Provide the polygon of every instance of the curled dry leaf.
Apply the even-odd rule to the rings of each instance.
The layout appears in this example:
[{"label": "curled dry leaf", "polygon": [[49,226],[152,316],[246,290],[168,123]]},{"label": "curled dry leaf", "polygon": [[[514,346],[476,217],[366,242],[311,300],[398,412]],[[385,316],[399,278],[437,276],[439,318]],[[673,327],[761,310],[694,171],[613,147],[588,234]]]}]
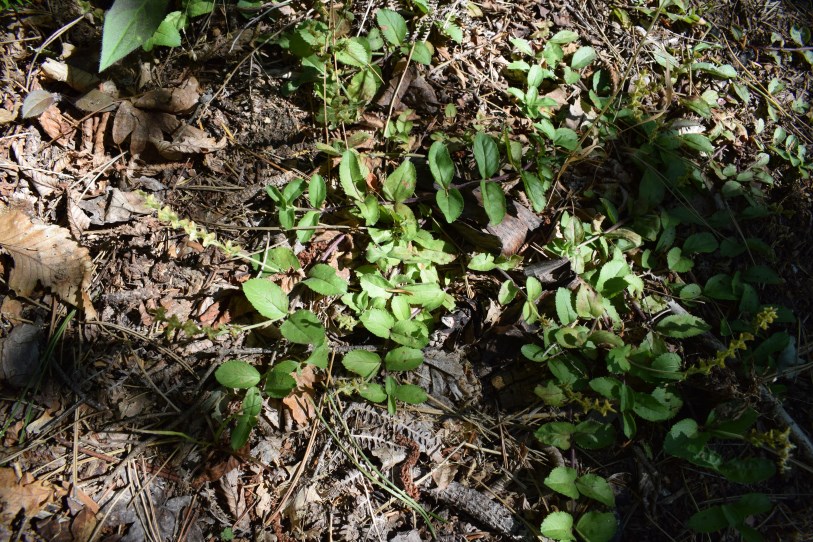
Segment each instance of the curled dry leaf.
[{"label": "curled dry leaf", "polygon": [[91,279],[92,263],[87,249],[79,246],[70,236],[68,230],[59,226],[34,224],[29,217],[19,210],[2,207],[0,211],[0,246],[13,257],[14,263],[8,281],[9,287],[19,295],[25,296],[31,294],[38,282],[50,289],[64,301],[85,310],[87,319],[95,319],[96,315],[87,292]]},{"label": "curled dry leaf", "polygon": [[46,59],[41,67],[41,71],[44,77],[51,80],[65,83],[74,89],[80,92],[84,92],[89,90],[96,86],[100,81],[98,77],[90,73],[67,64],[53,59]]}]

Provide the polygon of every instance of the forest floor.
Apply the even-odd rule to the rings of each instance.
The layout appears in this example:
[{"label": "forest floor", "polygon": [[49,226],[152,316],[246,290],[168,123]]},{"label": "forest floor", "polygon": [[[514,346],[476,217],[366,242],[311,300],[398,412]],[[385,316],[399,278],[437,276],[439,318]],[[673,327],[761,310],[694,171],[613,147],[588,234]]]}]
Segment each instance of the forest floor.
[{"label": "forest floor", "polygon": [[[813,365],[809,360],[813,330],[813,187],[803,148],[813,143],[810,108],[813,10],[809,2],[746,0],[618,3],[589,0],[506,0],[339,4],[297,0],[278,4],[220,3],[183,29],[181,46],[134,52],[99,75],[101,28],[98,9],[66,28],[82,11],[75,2],[36,2],[2,11],[2,100],[0,104],[0,386],[0,539],[28,541],[547,540],[630,541],[813,540]],[[388,244],[387,228],[369,218],[370,200],[350,198],[355,189],[368,194],[391,228],[426,228],[385,276],[387,287],[370,285],[375,251]],[[671,185],[654,182],[636,153],[679,136],[694,166]],[[441,188],[428,149],[437,140],[448,146],[466,210],[450,227],[435,197]],[[772,326],[731,363],[691,377],[691,370],[728,345],[766,305],[780,308]],[[605,341],[658,351],[656,375],[591,368],[611,355]],[[342,84],[297,78],[313,58],[296,49],[322,31],[307,20],[324,22],[334,41],[327,68]],[[226,389],[219,368],[232,359],[258,368],[265,383],[257,412],[247,416],[249,392]],[[675,421],[696,419],[718,439],[678,456],[663,449]],[[662,416],[599,387],[612,381],[647,393],[680,393],[679,406]],[[278,327],[243,286],[258,278],[278,285],[287,296]],[[613,435],[602,446],[539,430],[604,422]],[[702,335],[661,325],[677,302],[710,324]],[[709,467],[712,455],[759,468],[775,465],[775,474],[760,480]],[[326,341],[316,341],[282,328],[304,313],[317,315]],[[406,156],[416,164],[418,181],[402,196],[391,171]],[[554,480],[555,473],[596,474],[612,494]],[[502,158],[497,168],[484,163],[476,134],[491,134]],[[402,13],[412,34],[395,38],[378,13]],[[348,147],[357,150],[363,179],[344,179]],[[350,35],[384,43],[369,59],[351,46]],[[509,201],[501,227],[492,218],[498,182]],[[422,363],[401,372],[392,352],[420,352]],[[766,496],[771,505],[735,508],[743,495]],[[585,291],[618,297],[595,312]],[[285,199],[299,177],[308,182],[308,197]],[[441,285],[441,298],[417,301],[429,282]],[[666,211],[685,201],[698,221]],[[686,524],[700,510],[709,510],[705,529]],[[603,277],[621,259],[629,276]],[[316,177],[326,180],[327,199],[317,197]],[[575,533],[552,520],[579,519]],[[549,366],[542,350],[570,361]],[[732,226],[713,221],[720,211],[733,218]],[[352,293],[386,296],[378,305]],[[420,323],[396,338],[398,324]],[[571,375],[587,365],[592,381]],[[371,315],[390,323],[378,334]],[[724,431],[713,416],[734,420]],[[648,237],[647,216],[659,224]],[[611,281],[626,281],[610,295]]]}]

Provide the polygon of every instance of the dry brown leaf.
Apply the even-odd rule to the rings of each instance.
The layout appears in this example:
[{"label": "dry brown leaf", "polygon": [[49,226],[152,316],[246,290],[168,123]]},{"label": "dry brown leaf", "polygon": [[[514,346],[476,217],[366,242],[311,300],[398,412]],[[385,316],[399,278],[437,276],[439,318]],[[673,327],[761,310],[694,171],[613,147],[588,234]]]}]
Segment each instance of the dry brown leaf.
[{"label": "dry brown leaf", "polygon": [[81,92],[89,90],[99,83],[99,78],[92,74],[61,62],[51,59],[46,59],[41,68],[42,73],[45,78],[64,83]]},{"label": "dry brown leaf", "polygon": [[32,517],[41,511],[45,505],[54,498],[54,488],[48,483],[36,480],[30,475],[25,473],[19,481],[13,469],[9,468],[0,468],[0,521],[9,524],[23,509],[26,517]]},{"label": "dry brown leaf", "polygon": [[181,87],[171,89],[167,88],[150,91],[139,97],[133,100],[133,105],[138,108],[155,110],[170,113],[182,113],[188,111],[196,105],[200,97],[199,86],[198,82],[194,77],[190,77]]},{"label": "dry brown leaf", "polygon": [[318,377],[311,365],[307,365],[301,372],[291,374],[297,383],[296,389],[288,396],[281,401],[288,408],[290,415],[298,425],[303,426],[307,425],[315,416],[314,398],[314,385]]},{"label": "dry brown leaf", "polygon": [[141,154],[146,147],[147,142],[163,141],[163,133],[172,133],[179,127],[180,121],[172,115],[165,113],[148,112],[137,108],[127,101],[123,101],[119,107],[113,122],[112,136],[115,143],[120,145],[130,136],[130,151],[134,154]]},{"label": "dry brown leaf", "polygon": [[39,123],[48,136],[62,144],[68,146],[73,135],[76,129],[73,123],[65,117],[56,104],[53,104],[44,111],[38,118]]},{"label": "dry brown leaf", "polygon": [[205,132],[190,125],[182,124],[174,134],[172,142],[160,141],[152,140],[161,155],[170,160],[180,160],[186,154],[209,153],[224,148],[226,144],[225,137],[218,141],[211,137]]},{"label": "dry brown leaf", "polygon": [[70,236],[68,230],[59,226],[34,224],[28,216],[19,210],[0,207],[0,246],[11,255],[14,261],[14,267],[10,273],[8,284],[18,295],[27,296],[35,289],[38,281],[58,295],[62,300],[85,310],[87,319],[95,319],[96,315],[87,293],[91,278],[92,263],[87,249],[79,246]]}]

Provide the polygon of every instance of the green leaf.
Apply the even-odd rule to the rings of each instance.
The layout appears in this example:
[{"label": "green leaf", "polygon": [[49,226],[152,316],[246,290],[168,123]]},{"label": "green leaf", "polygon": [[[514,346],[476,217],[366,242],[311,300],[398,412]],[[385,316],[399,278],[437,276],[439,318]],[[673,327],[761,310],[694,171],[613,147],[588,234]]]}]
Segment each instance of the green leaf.
[{"label": "green leaf", "polygon": [[271,321],[275,321],[287,316],[289,307],[289,300],[287,294],[276,284],[266,279],[250,279],[243,284],[243,291],[246,297],[253,307],[263,316]]},{"label": "green leaf", "polygon": [[270,397],[280,399],[287,397],[297,385],[296,380],[289,374],[285,372],[272,370],[268,375],[266,379],[265,390],[266,394]]},{"label": "green leaf", "polygon": [[449,188],[448,191],[440,190],[436,191],[436,203],[443,214],[446,221],[451,224],[462,214],[464,205],[463,196],[457,188]]},{"label": "green leaf", "polygon": [[773,461],[765,458],[755,457],[745,457],[730,460],[719,466],[718,471],[729,480],[736,483],[745,484],[753,484],[765,481],[772,477],[777,472]]},{"label": "green leaf", "polygon": [[162,22],[169,0],[115,0],[111,8],[106,13],[103,27],[102,46],[99,71],[103,71],[116,62],[145,43],[155,32]]},{"label": "green leaf", "polygon": [[215,379],[222,385],[227,388],[248,389],[257,384],[261,378],[259,371],[251,365],[241,360],[230,360],[223,363],[215,372]]},{"label": "green leaf", "polygon": [[432,55],[432,51],[428,46],[427,42],[415,42],[412,56],[412,60],[416,62],[427,66],[431,64]]},{"label": "green leaf", "polygon": [[311,177],[308,188],[308,195],[311,206],[318,209],[325,202],[327,193],[325,179],[320,175],[316,174]]},{"label": "green leaf", "polygon": [[579,535],[584,538],[585,542],[609,542],[614,539],[615,534],[618,527],[618,521],[612,512],[602,512],[590,511],[581,516],[576,526],[576,530]]},{"label": "green leaf", "polygon": [[189,18],[193,18],[211,13],[214,9],[214,3],[209,1],[192,1],[186,5],[186,14]]},{"label": "green leaf", "polygon": [[574,41],[578,39],[579,37],[578,33],[573,31],[567,30],[561,30],[551,37],[547,42],[554,44],[566,44]]},{"label": "green leaf", "polygon": [[578,499],[579,492],[576,487],[575,482],[577,475],[577,470],[569,467],[556,467],[551,472],[544,480],[544,484],[551,489],[572,499]]},{"label": "green leaf", "polygon": [[347,282],[342,278],[338,276],[335,269],[329,265],[320,263],[314,265],[308,272],[308,279],[303,281],[309,288],[315,292],[324,296],[337,296],[347,293]]},{"label": "green leaf", "polygon": [[692,149],[709,154],[710,155],[714,153],[714,147],[708,137],[702,134],[692,133],[689,133],[679,136],[685,146]]},{"label": "green leaf", "polygon": [[430,170],[436,182],[443,188],[448,188],[454,176],[455,169],[448,150],[445,144],[439,141],[435,141],[431,146],[428,154],[428,158]]},{"label": "green leaf", "polygon": [[179,11],[175,11],[166,15],[166,16],[154,33],[143,45],[144,51],[151,51],[154,46],[179,47],[182,42],[182,37],[178,29],[185,25],[185,17],[183,13]]},{"label": "green leaf", "polygon": [[359,318],[366,329],[376,336],[386,339],[390,337],[390,331],[395,322],[395,320],[391,314],[383,309],[372,308],[363,312]]},{"label": "green leaf", "polygon": [[400,384],[395,389],[394,396],[401,401],[410,404],[420,404],[426,402],[428,398],[428,396],[425,390],[419,386],[411,384]]},{"label": "green leaf", "polygon": [[374,98],[381,84],[380,69],[376,66],[368,66],[354,75],[347,87],[347,97],[353,102],[360,104],[367,104]]},{"label": "green leaf", "polygon": [[489,179],[496,173],[499,168],[500,159],[498,146],[494,139],[490,136],[482,132],[478,132],[475,137],[473,147],[473,151],[480,175],[481,179]]},{"label": "green leaf", "polygon": [[446,294],[437,283],[420,283],[418,284],[408,284],[401,287],[407,294],[406,298],[410,305],[419,305],[430,311],[437,309],[442,305],[446,298]]},{"label": "green leaf", "polygon": [[547,192],[550,187],[550,182],[541,180],[539,176],[530,172],[522,171],[521,176],[526,194],[532,205],[535,212],[540,213],[544,211],[547,205],[547,201],[546,196]]},{"label": "green leaf", "polygon": [[568,512],[561,511],[553,512],[545,517],[540,527],[540,532],[545,536],[563,542],[567,542],[575,540],[572,529],[573,525],[573,517]]},{"label": "green leaf", "polygon": [[367,383],[359,389],[359,394],[364,398],[372,402],[379,403],[384,401],[387,399],[387,395],[384,389],[380,384],[374,383]]},{"label": "green leaf", "polygon": [[325,369],[328,367],[328,357],[329,351],[327,342],[323,342],[315,347],[309,356],[309,357],[304,360],[305,365],[306,364],[312,365],[318,368]]},{"label": "green leaf", "polygon": [[569,289],[561,287],[557,289],[555,301],[557,315],[562,325],[566,326],[577,320],[578,316],[576,312],[573,308],[572,299],[572,293]]},{"label": "green leaf", "polygon": [[709,232],[701,232],[692,235],[687,238],[683,245],[683,252],[687,254],[702,253],[712,253],[717,249],[719,245],[714,235]]},{"label": "green leaf", "polygon": [[714,506],[697,512],[690,517],[686,525],[694,531],[702,533],[709,533],[719,531],[730,526],[721,506]]},{"label": "green leaf", "polygon": [[573,435],[574,442],[583,449],[594,450],[604,448],[613,444],[615,440],[615,430],[613,426],[607,423],[603,423],[596,420],[588,419],[576,425]]},{"label": "green leaf", "polygon": [[667,264],[669,269],[677,273],[683,273],[687,272],[693,268],[694,264],[692,260],[682,256],[682,250],[678,247],[673,247],[667,254]]},{"label": "green leaf", "polygon": [[582,495],[597,501],[611,508],[615,506],[614,494],[612,489],[607,480],[600,476],[589,473],[578,478],[575,482],[575,486]]},{"label": "green leaf", "polygon": [[378,273],[367,273],[359,276],[359,282],[361,287],[371,298],[375,299],[379,298],[384,299],[389,299],[393,295],[391,291],[394,287],[391,283]]},{"label": "green leaf", "polygon": [[344,356],[342,361],[343,365],[347,370],[357,374],[366,379],[370,378],[376,374],[380,368],[381,362],[380,356],[374,352],[363,350],[352,350]]},{"label": "green leaf", "polygon": [[391,44],[397,46],[403,45],[407,32],[407,27],[406,22],[400,14],[390,9],[379,9],[376,14],[376,21],[385,39]]},{"label": "green leaf", "polygon": [[509,38],[509,40],[516,50],[521,53],[530,56],[534,56],[534,52],[530,44],[527,40],[520,38]]},{"label": "green leaf", "polygon": [[506,197],[500,184],[496,182],[481,181],[480,186],[483,199],[483,204],[486,212],[489,218],[489,223],[493,225],[497,225],[501,223],[506,213]]},{"label": "green leaf", "polygon": [[237,419],[237,423],[231,434],[230,440],[230,444],[233,450],[237,450],[243,447],[248,440],[251,430],[256,422],[257,419],[246,416],[241,416]]},{"label": "green leaf", "polygon": [[296,234],[297,240],[301,243],[306,243],[315,233],[315,229],[309,229],[311,228],[315,228],[318,224],[321,215],[321,211],[307,211],[297,224],[297,228],[308,228],[306,229],[297,229]]},{"label": "green leaf", "polygon": [[659,321],[655,327],[657,332],[668,337],[682,339],[696,336],[710,331],[711,327],[701,318],[686,314],[687,315],[670,315]]},{"label": "green leaf", "polygon": [[519,290],[512,280],[509,279],[503,282],[498,293],[498,302],[502,305],[506,305],[512,301],[516,296]]},{"label": "green leaf", "polygon": [[384,195],[396,203],[400,203],[411,197],[414,192],[416,185],[416,171],[415,167],[409,159],[407,159],[388,176],[383,185],[383,189]]},{"label": "green leaf", "polygon": [[554,446],[563,450],[570,450],[571,442],[571,437],[576,428],[572,423],[566,422],[549,422],[541,426],[535,431],[534,435],[538,440],[544,444]]},{"label": "green leaf", "polygon": [[362,68],[366,67],[372,59],[369,43],[365,38],[357,37],[353,37],[342,41],[338,50],[336,51],[335,56],[338,61],[346,65]]},{"label": "green leaf", "polygon": [[352,199],[360,201],[364,199],[359,187],[364,181],[359,162],[357,153],[351,150],[348,150],[343,153],[339,169],[339,176],[341,185],[346,195]]},{"label": "green leaf", "polygon": [[743,281],[751,283],[771,285],[783,284],[782,278],[770,267],[763,265],[755,265],[746,270],[742,275]]},{"label": "green leaf", "polygon": [[312,344],[316,345],[322,343],[325,339],[325,331],[319,319],[309,310],[302,309],[293,313],[280,327],[280,331],[285,338],[291,342],[298,344]]},{"label": "green leaf", "polygon": [[586,67],[594,61],[597,56],[596,52],[592,47],[586,46],[587,47],[582,47],[575,52],[571,60],[571,67],[575,70],[579,70]]},{"label": "green leaf", "polygon": [[422,351],[419,349],[402,346],[389,351],[385,356],[384,362],[388,371],[407,371],[415,369],[422,364],[424,359]]},{"label": "green leaf", "polygon": [[691,69],[694,71],[698,71],[707,73],[715,77],[723,79],[733,79],[737,77],[737,71],[732,65],[727,64],[719,66],[706,62],[696,62],[691,65]]},{"label": "green leaf", "polygon": [[428,345],[429,342],[428,331],[426,327],[423,323],[412,320],[403,320],[395,323],[391,331],[391,339],[399,344],[413,348],[421,349]]}]

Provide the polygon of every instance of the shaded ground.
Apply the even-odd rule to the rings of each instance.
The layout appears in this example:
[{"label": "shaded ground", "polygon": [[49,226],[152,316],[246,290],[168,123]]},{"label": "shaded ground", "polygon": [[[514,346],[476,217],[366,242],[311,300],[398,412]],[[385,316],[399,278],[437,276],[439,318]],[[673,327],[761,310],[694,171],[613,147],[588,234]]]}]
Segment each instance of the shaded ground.
[{"label": "shaded ground", "polygon": [[[337,165],[314,147],[326,137],[315,117],[319,104],[307,93],[282,96],[292,61],[278,47],[256,47],[255,37],[274,33],[305,17],[305,6],[292,5],[265,20],[247,22],[229,5],[191,26],[184,47],[151,55],[136,53],[106,74],[133,110],[131,132],[124,133],[121,109],[76,103],[83,92],[54,75],[65,43],[78,47],[64,62],[94,73],[98,48],[93,25],[74,28],[36,56],[33,51],[66,20],[65,11],[40,5],[3,14],[3,136],[0,140],[0,195],[4,204],[44,224],[62,226],[94,261],[88,309],[78,313],[42,288],[23,296],[8,289],[12,259],[6,258],[2,309],[4,371],[0,538],[19,540],[229,540],[417,540],[535,539],[541,521],[559,503],[542,481],[557,464],[597,470],[611,482],[615,493],[620,540],[737,540],[736,533],[699,535],[685,528],[686,519],[699,508],[743,491],[659,451],[667,427],[646,427],[635,441],[602,452],[561,451],[539,444],[532,432],[544,421],[573,418],[573,411],[547,408],[533,393],[536,365],[524,361],[518,350],[530,330],[519,322],[519,310],[502,312],[494,302],[501,280],[475,275],[451,288],[459,309],[438,323],[423,365],[408,377],[431,393],[427,404],[400,408],[396,416],[337,392],[330,382],[338,372],[302,371],[292,397],[267,400],[247,446],[233,453],[224,420],[241,407],[212,377],[224,360],[239,358],[263,368],[278,362],[276,328],[216,334],[212,329],[260,322],[239,288],[257,270],[161,220],[133,192],[140,189],[216,234],[255,252],[290,242],[275,222],[264,188]],[[482,126],[496,133],[507,127],[522,135],[529,129],[505,95],[501,74],[511,49],[508,37],[532,38],[541,28],[574,29],[600,52],[600,63],[618,76],[611,85],[625,89],[653,67],[651,55],[626,70],[644,28],[619,25],[603,2],[484,2],[469,20],[464,44],[439,48],[433,68],[421,68],[395,110],[415,110],[410,151],[425,155],[430,132],[442,129],[452,141]],[[787,35],[790,21],[811,25],[809,6],[778,2],[729,2],[700,12],[714,24],[692,27],[664,17],[651,29],[650,41],[720,39],[719,57],[743,70],[742,78],[758,87],[777,76],[788,86],[774,96],[786,128],[811,144],[810,111],[793,113],[791,102],[810,99],[810,66],[797,58],[777,65],[771,32]],[[783,284],[767,292],[769,300],[790,308],[798,319],[790,328],[801,360],[791,377],[780,378],[785,408],[804,432],[813,427],[809,362],[813,273],[807,247],[813,222],[813,191],[809,179],[799,180],[790,165],[771,164],[777,185],[769,195],[779,213],[764,222],[743,223],[772,245]],[[504,232],[486,238],[515,243],[528,264],[541,260],[533,249],[555,235],[556,220],[563,210],[594,216],[583,194],[631,192],[639,174],[623,148],[567,163],[548,210],[520,218],[525,230],[517,239]],[[769,540],[813,540],[810,500],[813,459],[799,451],[784,474],[749,490],[767,492],[775,506],[756,526]],[[728,374],[686,386],[687,410],[702,419],[717,395],[738,398],[775,418],[754,384]],[[755,99],[753,108],[732,106],[720,113],[737,138],[721,151],[729,161],[748,165],[771,137],[752,131],[765,106]],[[303,267],[320,260],[347,271],[360,256],[351,230],[324,229],[296,252]],[[369,340],[363,333],[342,334],[329,300],[300,295],[297,301],[332,323],[334,355]],[[184,123],[196,129],[177,141],[158,133],[165,146],[136,143],[138,127]],[[20,108],[27,92],[42,88],[61,95],[39,115],[23,121]],[[138,99],[154,89],[187,89],[163,112]],[[352,126],[381,131],[388,114],[384,100]],[[434,516],[430,524],[405,503],[404,493]],[[671,96],[643,95],[639,100],[656,110]],[[484,238],[451,234],[467,250]],[[713,351],[709,345],[690,344],[686,350],[696,357]],[[290,289],[303,277],[293,272],[277,278]],[[714,261],[694,270],[701,279],[713,275]],[[728,30],[736,24],[748,37],[737,44]],[[454,103],[459,117],[446,119],[442,104]],[[570,108],[574,128],[585,120],[585,112]],[[700,210],[713,210],[714,202],[698,202]]]}]

